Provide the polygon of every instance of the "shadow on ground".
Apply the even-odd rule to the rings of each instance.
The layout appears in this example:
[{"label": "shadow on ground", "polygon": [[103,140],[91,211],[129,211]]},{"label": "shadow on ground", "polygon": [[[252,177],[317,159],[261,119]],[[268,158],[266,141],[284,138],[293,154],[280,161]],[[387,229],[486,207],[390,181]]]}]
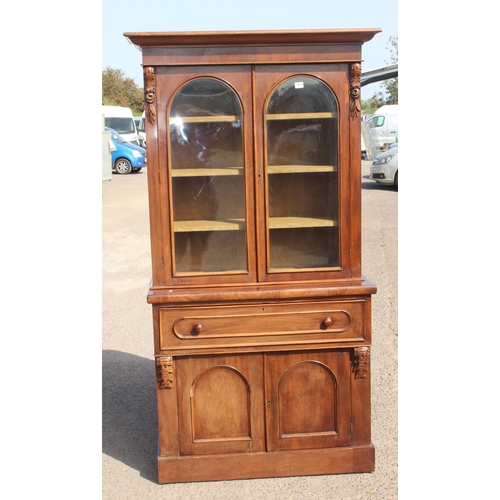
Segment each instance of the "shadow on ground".
[{"label": "shadow on ground", "polygon": [[102,357],[102,391],[103,395],[102,408],[102,442],[103,452],[109,456],[137,470],[142,477],[156,483],[157,479],[157,464],[156,460],[157,440],[157,424],[155,382],[155,370],[154,361],[130,354],[113,350],[104,350]]},{"label": "shadow on ground", "polygon": [[369,179],[369,176],[365,175],[366,176],[362,176],[361,188],[364,189],[375,189],[383,191],[398,191],[398,186],[396,185],[387,185],[375,182],[375,181]]}]

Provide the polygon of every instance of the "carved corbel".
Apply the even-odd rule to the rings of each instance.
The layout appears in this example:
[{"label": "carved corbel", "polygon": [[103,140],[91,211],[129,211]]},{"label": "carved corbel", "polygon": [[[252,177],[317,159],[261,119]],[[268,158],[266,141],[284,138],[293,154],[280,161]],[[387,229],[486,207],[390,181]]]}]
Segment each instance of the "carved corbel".
[{"label": "carved corbel", "polygon": [[156,358],[156,374],[158,383],[160,389],[172,389],[174,380],[173,365],[173,358],[170,356],[162,356]]},{"label": "carved corbel", "polygon": [[354,378],[366,378],[368,373],[369,365],[369,357],[370,351],[369,347],[359,347],[354,349]]},{"label": "carved corbel", "polygon": [[351,65],[350,84],[350,110],[351,118],[354,119],[360,115],[361,111],[361,104],[360,100],[361,90],[361,63],[354,63]]},{"label": "carved corbel", "polygon": [[155,93],[155,75],[153,67],[145,67],[143,72],[144,74],[144,84],[145,106],[145,115],[149,123],[154,125],[156,120],[156,113],[155,102],[156,98]]}]

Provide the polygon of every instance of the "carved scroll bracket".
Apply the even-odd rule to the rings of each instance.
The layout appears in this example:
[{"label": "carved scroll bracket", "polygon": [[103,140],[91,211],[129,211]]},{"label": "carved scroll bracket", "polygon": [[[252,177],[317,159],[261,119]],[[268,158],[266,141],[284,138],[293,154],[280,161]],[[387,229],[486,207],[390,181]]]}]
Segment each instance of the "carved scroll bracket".
[{"label": "carved scroll bracket", "polygon": [[360,116],[361,110],[361,104],[360,100],[361,90],[361,63],[354,63],[351,65],[350,84],[350,113],[352,120]]},{"label": "carved scroll bracket", "polygon": [[170,356],[162,356],[156,358],[156,372],[158,384],[160,389],[172,389],[174,380],[173,365],[173,358]]},{"label": "carved scroll bracket", "polygon": [[355,374],[354,378],[367,378],[369,367],[369,359],[370,351],[369,347],[360,347],[354,349],[354,374]]},{"label": "carved scroll bracket", "polygon": [[155,102],[156,98],[155,91],[155,75],[153,67],[145,67],[143,71],[144,75],[144,84],[145,106],[145,115],[149,123],[154,125],[156,120],[156,113]]}]

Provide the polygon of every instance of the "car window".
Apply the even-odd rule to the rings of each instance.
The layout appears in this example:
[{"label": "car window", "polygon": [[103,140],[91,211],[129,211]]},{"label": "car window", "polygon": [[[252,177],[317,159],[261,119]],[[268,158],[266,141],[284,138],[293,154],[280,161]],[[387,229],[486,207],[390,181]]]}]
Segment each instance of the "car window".
[{"label": "car window", "polygon": [[138,129],[139,132],[145,132],[145,119],[146,118],[142,117],[139,124]]},{"label": "car window", "polygon": [[370,128],[374,128],[383,126],[385,121],[385,116],[379,115],[381,116],[376,116],[372,118],[369,122],[369,124]]},{"label": "car window", "polygon": [[110,128],[120,133],[132,133],[136,132],[134,120],[132,118],[122,117],[105,117],[105,126]]},{"label": "car window", "polygon": [[123,144],[127,142],[122,136],[114,131],[111,131],[111,137],[113,140],[115,142],[119,144]]}]

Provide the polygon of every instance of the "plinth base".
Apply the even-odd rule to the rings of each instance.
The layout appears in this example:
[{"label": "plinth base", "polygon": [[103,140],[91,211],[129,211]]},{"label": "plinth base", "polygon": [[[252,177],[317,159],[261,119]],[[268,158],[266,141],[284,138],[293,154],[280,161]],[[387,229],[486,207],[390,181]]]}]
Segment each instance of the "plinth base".
[{"label": "plinth base", "polygon": [[186,482],[281,477],[372,472],[375,468],[375,450],[373,445],[363,446],[277,452],[206,455],[171,457],[158,457],[158,480],[159,484]]}]

